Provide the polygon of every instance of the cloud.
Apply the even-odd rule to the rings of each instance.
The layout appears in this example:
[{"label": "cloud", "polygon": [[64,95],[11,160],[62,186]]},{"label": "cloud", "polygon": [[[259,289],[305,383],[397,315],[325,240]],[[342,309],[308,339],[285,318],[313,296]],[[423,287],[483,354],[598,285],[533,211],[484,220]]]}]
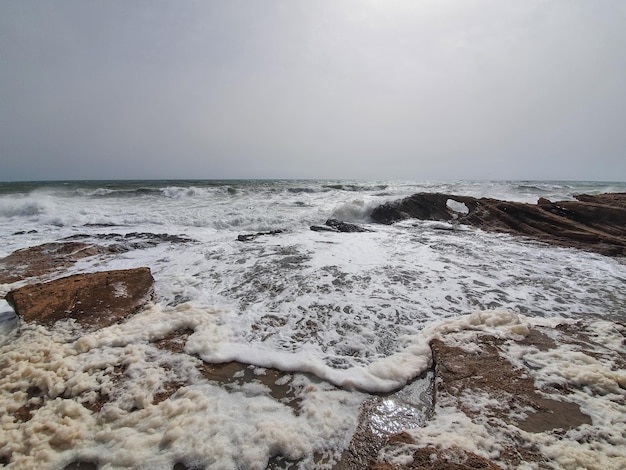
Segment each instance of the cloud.
[{"label": "cloud", "polygon": [[0,101],[0,168],[3,179],[231,177],[444,178],[626,179],[625,139],[619,124],[625,122],[626,99],[621,89],[626,77],[624,56],[626,8],[622,2],[551,1],[378,1],[160,2],[22,2],[10,0],[0,4]]}]

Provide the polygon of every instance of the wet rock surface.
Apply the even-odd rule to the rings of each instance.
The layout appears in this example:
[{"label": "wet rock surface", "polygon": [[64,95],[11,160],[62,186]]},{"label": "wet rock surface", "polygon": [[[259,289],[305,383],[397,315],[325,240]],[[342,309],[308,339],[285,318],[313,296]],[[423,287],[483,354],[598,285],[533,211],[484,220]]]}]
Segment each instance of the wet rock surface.
[{"label": "wet rock surface", "polygon": [[79,274],[43,283],[32,284],[10,291],[6,297],[7,302],[13,307],[17,315],[25,321],[48,325],[63,319],[73,319],[86,329],[91,330],[108,326],[134,313],[154,297],[154,280],[148,267],[133,269],[101,272],[86,274]]},{"label": "wet rock surface", "polygon": [[[431,342],[435,375],[434,399],[437,404],[430,420],[424,423],[424,433],[406,430],[389,437],[376,457],[369,462],[369,469],[376,470],[506,468],[518,468],[525,465],[531,468],[553,468],[554,455],[547,453],[529,439],[529,435],[541,435],[537,442],[557,439],[569,431],[580,435],[581,442],[591,438],[582,431],[592,424],[592,418],[583,412],[575,396],[582,384],[560,378],[552,383],[538,381],[532,359],[521,356],[520,361],[511,362],[510,350],[543,351],[548,354],[558,346],[555,339],[577,351],[577,359],[586,362],[606,358],[616,373],[623,368],[626,351],[603,348],[586,330],[588,323],[561,325],[554,328],[535,327],[519,337],[505,339],[486,334],[477,334],[472,348],[461,348],[445,336]],[[489,434],[502,436],[494,456],[486,455],[495,451],[485,444],[485,451],[477,454],[475,450],[483,437],[469,435],[460,426],[462,420],[469,420],[469,426],[485,426]],[[457,439],[472,448],[462,448],[451,443]],[[444,415],[454,409],[454,418],[444,417],[438,422],[439,415]],[[428,426],[441,427],[435,432],[428,432]],[[607,390],[592,392],[586,389],[586,393],[605,394]],[[622,325],[616,324],[624,336],[626,329]]]},{"label": "wet rock surface", "polygon": [[[499,348],[503,341],[491,336],[482,336],[481,341],[481,350],[474,354],[468,354],[459,348],[447,345],[439,340],[434,340],[431,345],[438,381],[437,393],[452,396],[459,396],[470,391],[487,393],[498,400],[498,409],[504,408],[508,414],[512,409],[526,410],[527,417],[513,420],[513,424],[528,432],[541,432],[559,428],[567,430],[592,422],[590,417],[582,413],[578,404],[542,397],[536,389],[534,379],[523,369],[514,367],[508,360],[503,357]],[[466,414],[476,416],[480,411],[461,406],[462,411]],[[505,414],[499,418],[507,420]],[[499,414],[496,410],[491,410],[492,413]]]},{"label": "wet rock surface", "polygon": [[65,238],[62,240],[100,240],[108,242],[107,248],[114,253],[120,253],[137,249],[144,249],[153,247],[163,243],[176,244],[191,243],[196,241],[184,235],[178,235],[163,233],[158,234],[146,232],[131,232],[124,234],[113,233],[103,234],[77,234]]},{"label": "wet rock surface", "polygon": [[355,470],[367,468],[375,460],[379,451],[392,436],[407,429],[425,426],[433,411],[434,385],[434,378],[433,371],[429,371],[397,391],[368,399],[361,406],[359,423],[347,449],[343,453],[341,460],[333,470]]},{"label": "wet rock surface", "polygon": [[108,248],[84,242],[71,241],[73,242],[53,242],[18,250],[4,258],[0,259],[0,283],[11,283],[25,279],[39,277],[60,272],[70,267],[80,259],[110,252]]},{"label": "wet rock surface", "polygon": [[8,284],[24,280],[43,280],[49,276],[59,277],[79,260],[94,256],[113,256],[133,250],[150,248],[163,243],[175,244],[195,242],[196,241],[183,235],[159,234],[139,232],[133,232],[125,234],[110,233],[106,234],[76,234],[60,240],[18,250],[0,260],[0,284]]},{"label": "wet rock surface", "polygon": [[334,232],[353,233],[366,232],[370,232],[372,231],[358,225],[341,221],[336,219],[328,219],[323,226],[312,226],[309,228],[313,231],[323,232],[321,231]]},{"label": "wet rock surface", "polygon": [[[405,466],[378,462],[373,463],[368,469],[373,470],[470,470],[474,469],[493,470],[502,470],[502,468],[493,462],[472,452],[461,449],[455,447],[443,450],[434,446],[428,446],[414,449],[410,457],[412,462]],[[402,433],[394,436],[387,441],[387,446],[391,448],[413,443],[412,439],[408,434]]]},{"label": "wet rock surface", "polygon": [[[254,383],[261,384],[267,387],[269,396],[288,405],[293,409],[295,414],[299,414],[299,400],[296,395],[296,388],[292,383],[294,374],[271,368],[260,368],[247,364],[235,361],[220,363],[207,363],[198,358],[195,369],[206,379],[218,383],[228,389],[230,384],[239,385],[246,383]],[[188,327],[171,333],[154,341],[154,345],[160,349],[164,349],[176,354],[186,354],[184,349],[188,338],[194,331]],[[183,381],[177,381],[169,384],[161,390],[154,400],[155,404],[168,398],[180,388],[188,384]]]},{"label": "wet rock surface", "polygon": [[284,232],[284,231],[279,229],[277,230],[265,231],[248,234],[239,234],[237,240],[243,242],[251,241],[259,237],[264,236],[272,236],[280,234]]},{"label": "wet rock surface", "polygon": [[386,203],[374,209],[370,217],[377,223],[389,224],[411,218],[431,220],[453,221],[488,231],[527,236],[548,243],[562,246],[573,247],[611,256],[626,256],[626,193],[616,193],[596,195],[577,195],[575,201],[552,202],[542,197],[536,205],[531,204],[437,193],[418,193],[404,199]]}]

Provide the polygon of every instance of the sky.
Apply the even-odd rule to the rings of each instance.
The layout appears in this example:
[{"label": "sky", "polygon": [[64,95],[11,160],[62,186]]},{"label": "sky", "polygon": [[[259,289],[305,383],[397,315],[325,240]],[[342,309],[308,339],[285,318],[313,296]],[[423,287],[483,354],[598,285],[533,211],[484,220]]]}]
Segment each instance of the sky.
[{"label": "sky", "polygon": [[1,0],[0,5],[0,181],[77,179],[264,178],[315,178],[427,180],[575,180],[626,181],[626,0],[205,0]]}]

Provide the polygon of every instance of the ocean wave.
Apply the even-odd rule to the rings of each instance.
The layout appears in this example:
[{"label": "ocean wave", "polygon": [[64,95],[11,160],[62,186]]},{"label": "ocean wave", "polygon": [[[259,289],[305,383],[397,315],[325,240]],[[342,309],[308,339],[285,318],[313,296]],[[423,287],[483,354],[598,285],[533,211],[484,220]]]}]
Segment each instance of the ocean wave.
[{"label": "ocean wave", "polygon": [[386,190],[389,186],[385,184],[366,185],[358,184],[352,184],[339,183],[335,184],[326,184],[321,187],[331,189],[345,191],[357,192],[368,191],[377,191]]},{"label": "ocean wave", "polygon": [[160,190],[153,188],[118,189],[104,188],[98,188],[93,190],[81,188],[76,190],[76,195],[93,198],[121,198],[154,194],[158,194]]},{"label": "ocean wave", "polygon": [[516,189],[524,191],[550,191],[555,189],[555,187],[551,185],[537,185],[525,184],[521,184],[516,186]]},{"label": "ocean wave", "polygon": [[195,186],[174,186],[152,187],[143,186],[134,188],[111,188],[103,187],[91,190],[82,188],[76,191],[76,195],[95,199],[102,198],[113,198],[117,199],[130,198],[161,197],[169,199],[177,199],[196,198],[212,194],[224,194],[233,195],[237,192],[234,188],[225,186],[220,186],[208,188],[203,188]]},{"label": "ocean wave", "polygon": [[94,190],[88,190],[83,188],[76,189],[76,196],[93,197],[106,197],[112,195],[117,191],[107,188],[98,188]]},{"label": "ocean wave", "polygon": [[81,188],[76,191],[78,195],[95,198],[121,198],[139,196],[144,196],[159,195],[163,194],[165,188],[151,187],[140,187],[128,189],[124,188],[110,188],[103,187],[92,190]]},{"label": "ocean wave", "polygon": [[316,188],[312,187],[294,187],[292,188],[287,188],[287,192],[292,193],[313,193],[320,192],[320,190]]},{"label": "ocean wave", "polygon": [[181,198],[191,198],[196,197],[200,194],[206,192],[194,186],[186,187],[171,186],[160,189],[162,195],[168,198],[180,199]]},{"label": "ocean wave", "polygon": [[32,217],[44,214],[49,210],[50,205],[49,201],[29,197],[24,199],[16,199],[0,200],[0,216],[7,218],[18,217]]},{"label": "ocean wave", "polygon": [[343,203],[335,207],[332,212],[331,217],[344,221],[351,222],[370,222],[370,215],[372,211],[381,202],[377,201],[368,201],[361,199],[354,199],[354,200]]}]

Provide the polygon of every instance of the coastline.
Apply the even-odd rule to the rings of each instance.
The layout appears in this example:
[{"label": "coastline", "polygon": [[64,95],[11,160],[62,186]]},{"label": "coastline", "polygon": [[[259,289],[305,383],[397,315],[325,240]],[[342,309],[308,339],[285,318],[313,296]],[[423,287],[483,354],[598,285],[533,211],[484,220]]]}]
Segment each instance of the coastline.
[{"label": "coastline", "polygon": [[[2,346],[1,404],[3,418],[0,462],[12,469],[44,463],[56,468],[77,464],[139,468],[150,451],[175,469],[213,467],[205,452],[214,452],[199,444],[195,452],[184,439],[195,433],[202,436],[202,422],[216,420],[229,427],[238,422],[250,438],[273,416],[283,419],[284,434],[270,434],[269,468],[288,468],[293,465],[352,470],[368,465],[375,469],[416,468],[417,462],[463,460],[494,468],[514,468],[548,461],[563,468],[585,467],[602,458],[603,468],[620,468],[626,462],[623,391],[626,385],[623,323],[600,319],[577,320],[555,317],[541,319],[496,309],[429,323],[392,362],[381,360],[369,367],[382,376],[388,367],[408,366],[416,378],[397,390],[374,394],[332,384],[304,370],[286,370],[236,362],[213,364],[202,359],[212,355],[206,338],[223,335],[218,311],[182,302],[172,307],[150,303],[109,324],[89,331],[73,320],[61,319],[46,326],[22,322]],[[63,280],[63,271],[89,259],[117,258],[130,250],[167,243],[194,243],[190,238],[135,233],[129,237],[107,238],[109,245],[81,244],[68,240],[32,247],[1,260],[4,291],[26,282]],[[226,455],[223,462],[241,461],[251,468],[266,468],[251,456]],[[242,397],[254,415],[246,417],[233,409],[232,393]],[[106,458],[102,450],[114,444],[120,448]],[[146,447],[129,460],[130,446]],[[126,444],[114,432],[129,432]],[[219,409],[232,410],[232,422]],[[23,281],[14,278],[19,267]],[[335,413],[330,430],[327,421]],[[294,443],[292,435],[303,434]],[[88,446],[95,438],[96,448]]]}]

